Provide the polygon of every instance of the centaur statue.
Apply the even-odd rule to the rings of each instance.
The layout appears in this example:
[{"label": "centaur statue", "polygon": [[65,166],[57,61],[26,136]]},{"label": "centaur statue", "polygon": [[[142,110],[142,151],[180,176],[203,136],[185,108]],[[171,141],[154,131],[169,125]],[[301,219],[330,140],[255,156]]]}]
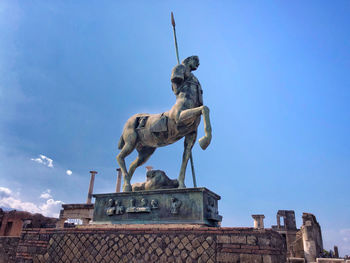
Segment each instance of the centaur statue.
[{"label": "centaur statue", "polygon": [[[137,114],[131,117],[126,123],[124,127],[123,132],[117,147],[121,150],[117,157],[117,160],[122,172],[124,180],[123,189],[124,193],[132,190],[130,181],[134,173],[136,168],[140,166],[146,162],[158,147],[169,145],[185,137],[184,144],[184,151],[180,173],[178,178],[179,184],[179,188],[185,188],[185,174],[188,161],[197,136],[197,128],[203,115],[205,134],[199,141],[200,146],[204,151],[208,146],[212,138],[208,107],[203,105],[203,100],[202,96],[203,92],[199,82],[192,72],[198,68],[200,59],[196,56],[190,56],[173,68],[171,77],[172,89],[176,97],[176,103],[170,110],[161,114]],[[131,164],[128,171],[126,168],[125,159],[135,148],[138,152],[138,157]]]},{"label": "centaur statue", "polygon": [[[205,136],[199,140],[200,147],[205,150],[211,142],[211,128],[209,116],[209,108],[203,105],[202,90],[198,79],[191,73],[199,67],[199,58],[196,56],[187,57],[180,65],[174,17],[171,11],[171,20],[174,36],[176,53],[178,65],[173,68],[171,77],[172,89],[176,97],[176,103],[169,111],[161,114],[137,114],[131,117],[125,125],[122,135],[117,147],[121,150],[117,157],[124,179],[123,192],[132,191],[132,187],[130,181],[136,169],[147,161],[154,152],[157,147],[165,146],[173,143],[185,136],[183,158],[180,172],[178,180],[179,184],[179,188],[185,188],[184,182],[186,169],[189,158],[191,159],[192,173],[195,188],[196,184],[191,149],[192,151],[197,135],[197,129],[200,122],[201,115],[203,115],[204,122]],[[129,155],[135,148],[138,152],[138,156],[135,161],[131,164],[128,172],[125,163],[125,157]]]}]

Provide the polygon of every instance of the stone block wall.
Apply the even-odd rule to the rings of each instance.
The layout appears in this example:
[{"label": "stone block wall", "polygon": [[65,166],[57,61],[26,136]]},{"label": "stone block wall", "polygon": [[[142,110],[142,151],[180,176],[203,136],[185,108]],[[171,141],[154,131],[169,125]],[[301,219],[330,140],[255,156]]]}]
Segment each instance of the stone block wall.
[{"label": "stone block wall", "polygon": [[16,259],[16,251],[20,237],[0,237],[0,263],[14,263]]},{"label": "stone block wall", "polygon": [[287,259],[287,263],[306,263],[305,259],[304,258],[300,258],[290,257],[288,258]]},{"label": "stone block wall", "polygon": [[316,262],[319,263],[317,262],[324,263],[350,263],[350,260],[341,259],[329,258],[317,258]]},{"label": "stone block wall", "polygon": [[197,227],[172,227],[156,226],[132,227],[114,226],[100,227],[82,227],[70,229],[39,229],[23,230],[17,251],[17,263],[56,262],[62,263],[85,262],[102,262],[106,263],[119,262],[200,262],[281,263],[286,262],[286,250],[284,241],[278,233],[267,229],[258,230],[250,228],[219,228]]}]

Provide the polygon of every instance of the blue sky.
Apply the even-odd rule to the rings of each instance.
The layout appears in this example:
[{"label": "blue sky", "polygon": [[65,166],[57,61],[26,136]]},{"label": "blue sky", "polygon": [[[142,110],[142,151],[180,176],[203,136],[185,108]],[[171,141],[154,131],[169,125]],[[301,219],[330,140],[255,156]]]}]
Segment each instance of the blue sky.
[{"label": "blue sky", "polygon": [[[299,228],[302,212],[314,213],[322,227],[325,248],[329,249],[338,244],[341,255],[350,254],[350,204],[348,195],[350,164],[350,73],[350,27],[349,23],[350,1],[134,1],[130,3],[116,1],[0,1],[0,205],[52,215],[57,214],[62,203],[78,203],[86,201],[90,170],[97,170],[94,193],[113,192],[115,188],[117,144],[124,124],[128,117],[139,112],[159,113],[169,110],[175,101],[170,84],[171,69],[176,62],[169,12],[174,11],[177,27],[180,59],[193,55],[199,55],[201,64],[196,73],[204,91],[204,102],[210,108],[214,140],[205,152],[196,144],[193,150],[198,185],[207,187],[222,197],[219,208],[225,226],[253,226],[252,214],[266,214],[265,226],[276,224],[276,212],[280,209],[295,210]],[[179,142],[168,147],[157,149],[147,164],[163,170],[173,179],[178,176],[184,143]],[[145,180],[145,166],[136,171],[133,182]],[[187,186],[192,186],[190,168],[186,178]],[[126,160],[128,164],[135,158],[134,154]],[[199,138],[203,133],[202,123],[199,128]]]}]

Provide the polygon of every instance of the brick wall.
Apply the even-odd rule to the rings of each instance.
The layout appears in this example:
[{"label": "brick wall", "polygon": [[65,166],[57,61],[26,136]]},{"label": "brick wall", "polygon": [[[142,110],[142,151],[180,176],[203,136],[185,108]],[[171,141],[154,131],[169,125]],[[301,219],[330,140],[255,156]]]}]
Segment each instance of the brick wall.
[{"label": "brick wall", "polygon": [[283,240],[279,234],[268,229],[260,230],[249,228],[218,228],[196,227],[157,227],[153,226],[139,227],[130,227],[115,226],[111,227],[84,227],[69,229],[39,229],[23,230],[17,251],[17,262],[21,263],[38,262],[58,262],[62,263],[81,262],[186,262],[217,262],[282,263],[286,261],[286,249]]},{"label": "brick wall", "polygon": [[14,263],[15,261],[16,253],[16,249],[20,238],[18,237],[0,237],[0,263]]}]

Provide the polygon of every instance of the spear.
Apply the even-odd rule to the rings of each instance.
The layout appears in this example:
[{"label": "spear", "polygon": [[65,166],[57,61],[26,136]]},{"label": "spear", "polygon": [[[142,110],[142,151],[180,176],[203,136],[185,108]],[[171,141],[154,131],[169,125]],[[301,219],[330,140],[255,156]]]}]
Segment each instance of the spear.
[{"label": "spear", "polygon": [[178,47],[176,34],[175,23],[173,12],[171,12],[171,21],[173,28],[174,39],[175,43],[176,55],[178,64],[180,64],[179,58]]},{"label": "spear", "polygon": [[[176,33],[175,25],[175,21],[174,16],[172,11],[171,13],[171,21],[173,28],[174,39],[175,45],[176,55],[178,64],[180,64],[178,48]],[[196,178],[195,174],[194,165],[192,154],[192,150],[190,153],[190,158],[191,168],[192,172],[193,184],[195,188],[197,187]]]}]

